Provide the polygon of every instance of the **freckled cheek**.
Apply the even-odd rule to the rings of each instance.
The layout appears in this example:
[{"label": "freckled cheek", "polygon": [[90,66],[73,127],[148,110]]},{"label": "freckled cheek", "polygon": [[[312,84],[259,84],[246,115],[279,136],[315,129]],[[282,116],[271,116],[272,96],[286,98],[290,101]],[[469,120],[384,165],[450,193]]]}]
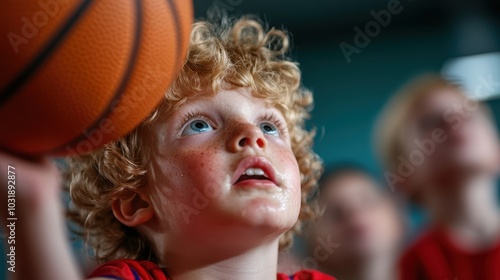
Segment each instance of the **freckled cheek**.
[{"label": "freckled cheek", "polygon": [[285,152],[278,157],[283,164],[284,178],[290,188],[291,193],[294,197],[294,201],[300,201],[301,189],[301,181],[300,170],[298,164],[294,155],[289,152]]},{"label": "freckled cheek", "polygon": [[214,191],[213,188],[222,188],[223,185],[227,177],[226,162],[224,158],[217,149],[213,149],[208,147],[205,148],[201,147],[200,148],[185,150],[177,153],[176,162],[173,162],[177,169],[177,173],[182,174],[177,183],[177,188],[182,188],[182,192],[186,191],[193,196],[196,193],[192,190],[195,188],[204,194],[207,190]]},{"label": "freckled cheek", "polygon": [[209,149],[195,149],[183,152],[179,157],[179,161],[178,163],[183,171],[189,176],[202,177],[206,174],[212,174],[218,170],[221,163],[220,157],[216,151]]},{"label": "freckled cheek", "polygon": [[285,180],[289,183],[289,185],[295,189],[300,188],[300,172],[297,161],[293,153],[290,149],[283,147],[278,147],[271,152],[272,161],[280,167],[280,172],[282,172]]},{"label": "freckled cheek", "polygon": [[293,192],[295,200],[294,201],[299,205],[297,205],[300,210],[301,198],[301,186],[300,171],[297,165],[295,165],[296,170],[295,175],[292,180],[293,180]]},{"label": "freckled cheek", "polygon": [[214,199],[222,190],[225,185],[224,159],[216,149],[206,148],[201,148],[184,149],[176,151],[168,155],[169,160],[162,163],[162,172],[164,175],[162,182],[158,183],[156,193],[155,203],[160,213],[169,213],[166,218],[166,222],[173,228],[178,228],[184,225],[183,218],[186,214],[186,209],[196,212],[203,208],[206,201]]}]

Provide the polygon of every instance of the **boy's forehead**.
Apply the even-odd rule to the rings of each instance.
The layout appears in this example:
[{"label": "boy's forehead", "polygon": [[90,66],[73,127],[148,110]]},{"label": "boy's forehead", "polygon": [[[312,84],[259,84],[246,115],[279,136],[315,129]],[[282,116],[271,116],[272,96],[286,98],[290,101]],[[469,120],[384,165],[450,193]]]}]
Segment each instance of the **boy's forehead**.
[{"label": "boy's forehead", "polygon": [[425,95],[427,96],[423,99],[429,104],[444,105],[450,105],[451,102],[461,102],[465,100],[467,98],[465,94],[461,92],[456,89],[450,88],[438,88]]},{"label": "boy's forehead", "polygon": [[[473,103],[473,110],[468,111],[475,111],[483,115],[488,119],[492,120],[492,119],[488,111],[484,106],[482,102],[474,99],[474,98],[459,90],[454,88],[441,88],[433,91],[429,94],[424,97],[415,108],[414,111],[420,111],[423,113],[429,112],[436,111],[441,113],[460,109],[467,110]],[[475,108],[477,104],[479,107]]]},{"label": "boy's forehead", "polygon": [[324,201],[348,199],[351,200],[356,199],[360,199],[368,195],[381,195],[380,186],[372,179],[362,174],[356,174],[352,173],[343,175],[337,178],[332,178],[332,181],[325,183],[330,184],[322,190],[322,200]]},{"label": "boy's forehead", "polygon": [[264,109],[267,108],[274,108],[271,100],[258,96],[253,92],[251,88],[235,88],[233,89],[223,89],[216,92],[215,93],[208,91],[189,97],[184,105],[189,105],[197,107],[210,106],[218,107],[228,109],[247,109],[247,107],[252,107],[253,109],[260,108]]},{"label": "boy's forehead", "polygon": [[417,117],[426,115],[430,113],[438,113],[442,114],[442,112],[454,107],[463,103],[467,100],[465,94],[455,89],[451,88],[447,88],[439,87],[441,88],[436,88],[429,91],[415,99],[409,111],[409,116]]}]

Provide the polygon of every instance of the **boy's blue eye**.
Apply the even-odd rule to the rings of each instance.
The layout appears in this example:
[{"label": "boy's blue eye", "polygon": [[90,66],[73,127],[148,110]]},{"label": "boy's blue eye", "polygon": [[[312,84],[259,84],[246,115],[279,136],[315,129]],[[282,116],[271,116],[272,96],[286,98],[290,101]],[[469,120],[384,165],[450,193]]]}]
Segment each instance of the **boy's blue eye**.
[{"label": "boy's blue eye", "polygon": [[214,130],[213,129],[206,121],[202,120],[194,120],[186,126],[182,132],[181,136],[190,135],[191,135],[203,133],[210,131]]},{"label": "boy's blue eye", "polygon": [[277,135],[279,134],[278,130],[275,125],[272,124],[267,122],[263,122],[265,123],[261,123],[260,126],[261,130],[265,133],[263,134]]}]

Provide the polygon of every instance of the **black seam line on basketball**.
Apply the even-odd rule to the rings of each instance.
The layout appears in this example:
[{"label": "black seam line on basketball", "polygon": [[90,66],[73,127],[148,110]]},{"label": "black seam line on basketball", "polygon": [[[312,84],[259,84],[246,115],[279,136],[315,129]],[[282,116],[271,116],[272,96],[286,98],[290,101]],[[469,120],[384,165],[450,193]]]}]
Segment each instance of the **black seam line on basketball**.
[{"label": "black seam line on basketball", "polygon": [[[177,8],[175,1],[171,0],[168,0],[170,6],[173,13],[174,21],[175,19],[176,31],[176,52],[175,59],[176,59],[174,72],[175,71],[177,71],[181,65],[180,56],[183,52],[182,48],[184,47],[184,43],[182,42],[182,38],[181,34],[182,30],[181,23]],[[177,77],[176,75],[173,76]]]},{"label": "black seam line on basketball", "polygon": [[1,91],[0,98],[0,108],[11,98],[12,98],[19,89],[28,82],[43,64],[54,52],[66,36],[79,21],[79,20],[87,9],[91,6],[89,5],[95,1],[89,0],[85,0],[73,13],[56,34],[42,49],[38,55],[31,61],[11,83],[7,85],[5,89]]},{"label": "black seam line on basketball", "polygon": [[[114,110],[113,104],[119,105],[118,104],[130,80],[134,67],[136,63],[139,51],[141,39],[142,31],[142,5],[141,0],[134,0],[136,7],[136,21],[134,34],[133,45],[131,52],[130,58],[127,64],[127,67],[122,78],[121,83],[114,95],[111,102],[109,102],[107,107],[95,120],[91,125],[87,127],[86,131],[92,131],[98,128],[101,120],[108,117]],[[75,138],[60,146],[51,150],[49,153],[53,153],[62,152],[64,148],[70,146],[75,145],[88,137],[82,133]]]}]

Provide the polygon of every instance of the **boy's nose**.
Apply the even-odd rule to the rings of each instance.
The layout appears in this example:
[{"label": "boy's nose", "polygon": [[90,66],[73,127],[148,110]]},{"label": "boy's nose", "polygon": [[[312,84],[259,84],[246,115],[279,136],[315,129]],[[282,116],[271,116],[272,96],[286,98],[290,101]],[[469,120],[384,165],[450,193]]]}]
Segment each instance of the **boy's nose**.
[{"label": "boy's nose", "polygon": [[255,125],[251,124],[243,124],[239,123],[241,124],[236,125],[237,129],[231,138],[228,142],[228,149],[232,152],[238,152],[244,149],[249,148],[253,148],[257,150],[263,149],[267,146],[267,142],[260,128]]}]

